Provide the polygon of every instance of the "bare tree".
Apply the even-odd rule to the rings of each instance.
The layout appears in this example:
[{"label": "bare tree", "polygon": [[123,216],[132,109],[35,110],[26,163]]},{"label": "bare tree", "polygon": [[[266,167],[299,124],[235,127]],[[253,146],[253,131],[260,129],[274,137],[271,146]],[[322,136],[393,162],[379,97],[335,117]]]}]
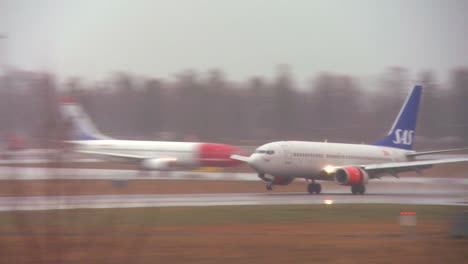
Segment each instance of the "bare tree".
[{"label": "bare tree", "polygon": [[456,132],[456,135],[468,146],[468,104],[466,103],[468,99],[468,68],[461,68],[455,70],[452,74],[451,87],[453,98],[452,96],[452,101],[454,116],[454,122],[453,127]]}]

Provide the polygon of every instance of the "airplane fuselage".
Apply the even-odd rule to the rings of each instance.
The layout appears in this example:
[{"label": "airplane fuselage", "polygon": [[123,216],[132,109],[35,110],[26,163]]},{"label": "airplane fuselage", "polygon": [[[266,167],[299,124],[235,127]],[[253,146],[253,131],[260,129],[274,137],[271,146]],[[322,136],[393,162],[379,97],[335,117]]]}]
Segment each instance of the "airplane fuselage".
[{"label": "airplane fuselage", "polygon": [[184,167],[216,166],[223,167],[238,164],[238,161],[230,159],[230,155],[238,149],[231,146],[222,144],[185,142],[153,141],[116,140],[86,140],[84,141],[71,141],[75,146],[75,150],[80,151],[118,153],[124,155],[132,155],[142,157],[142,160],[156,158],[160,160],[169,159],[174,159],[174,162],[171,162],[171,166]]},{"label": "airplane fuselage", "polygon": [[307,191],[312,194],[320,194],[322,189],[320,183],[316,183],[315,180],[321,180],[334,181],[338,184],[351,187],[351,194],[364,194],[366,190],[365,186],[371,179],[378,178],[384,175],[392,175],[398,177],[398,173],[412,171],[420,172],[437,164],[444,164],[462,162],[467,162],[468,158],[452,158],[432,160],[414,160],[417,156],[461,150],[456,149],[416,152],[412,150],[415,136],[417,116],[422,90],[421,85],[416,85],[406,99],[387,135],[370,145],[358,144],[348,144],[321,142],[284,141],[268,143],[256,149],[255,153],[248,157],[233,155],[233,159],[246,162],[257,172],[260,179],[267,183],[266,188],[271,191],[273,185],[288,185],[296,178],[307,178]]},{"label": "airplane fuselage", "polygon": [[280,141],[278,142],[273,142],[260,146],[250,157],[251,161],[250,164],[254,166],[257,171],[274,176],[283,177],[306,178],[313,179],[319,177],[324,168],[328,166],[359,165],[409,161],[406,154],[414,152],[411,151],[387,147],[359,144],[350,144],[319,142],[291,141]]}]

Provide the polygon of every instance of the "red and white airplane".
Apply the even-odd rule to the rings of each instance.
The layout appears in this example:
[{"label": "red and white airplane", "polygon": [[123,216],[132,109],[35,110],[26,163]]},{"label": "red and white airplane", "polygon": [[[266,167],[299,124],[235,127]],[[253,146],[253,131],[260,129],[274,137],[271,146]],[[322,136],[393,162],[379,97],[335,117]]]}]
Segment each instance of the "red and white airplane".
[{"label": "red and white airplane", "polygon": [[152,141],[119,140],[108,137],[99,132],[93,124],[88,116],[74,99],[70,98],[62,98],[60,102],[60,107],[61,113],[66,122],[71,125],[71,135],[72,140],[67,142],[73,146],[73,151],[112,160],[122,160],[126,162],[139,164],[142,170],[155,170],[162,171],[169,170],[173,168],[180,168],[217,167],[226,167],[238,165],[239,161],[231,159],[230,156],[238,151],[238,148],[230,145],[210,143],[184,142]]},{"label": "red and white airplane", "polygon": [[386,175],[392,175],[396,177],[398,173],[410,171],[418,172],[437,164],[464,162],[468,161],[468,157],[453,158],[434,160],[414,160],[418,156],[461,150],[465,150],[468,148],[419,152],[412,151],[415,134],[417,116],[422,90],[422,86],[415,86],[400,111],[387,136],[371,145],[319,142],[285,141],[273,142],[261,146],[249,157],[234,155],[231,158],[248,163],[258,174],[259,178],[267,183],[266,188],[271,191],[273,185],[288,185],[296,178],[304,178],[309,183],[307,187],[309,193],[321,193],[321,185],[315,180],[333,181],[341,185],[350,186],[353,194],[364,194],[367,181]]}]

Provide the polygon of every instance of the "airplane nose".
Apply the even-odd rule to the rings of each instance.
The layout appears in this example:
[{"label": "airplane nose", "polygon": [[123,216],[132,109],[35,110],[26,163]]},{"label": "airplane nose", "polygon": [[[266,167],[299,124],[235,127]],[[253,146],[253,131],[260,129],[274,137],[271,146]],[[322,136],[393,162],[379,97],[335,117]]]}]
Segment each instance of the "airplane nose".
[{"label": "airplane nose", "polygon": [[262,155],[255,155],[255,154],[250,156],[248,162],[251,167],[258,172],[262,173],[266,172],[264,170],[263,157],[260,156]]}]

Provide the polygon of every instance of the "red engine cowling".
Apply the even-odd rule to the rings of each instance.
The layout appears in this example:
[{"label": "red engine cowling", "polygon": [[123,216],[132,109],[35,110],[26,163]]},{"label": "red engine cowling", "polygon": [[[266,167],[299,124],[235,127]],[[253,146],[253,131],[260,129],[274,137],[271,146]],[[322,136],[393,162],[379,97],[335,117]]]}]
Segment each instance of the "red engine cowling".
[{"label": "red engine cowling", "polygon": [[287,185],[291,183],[294,179],[295,178],[290,177],[272,176],[265,176],[259,175],[259,178],[263,181],[268,183],[272,183],[274,185]]},{"label": "red engine cowling", "polygon": [[335,180],[338,184],[351,186],[354,185],[364,185],[368,183],[369,177],[368,173],[364,170],[356,167],[345,167],[338,169],[335,173]]}]

